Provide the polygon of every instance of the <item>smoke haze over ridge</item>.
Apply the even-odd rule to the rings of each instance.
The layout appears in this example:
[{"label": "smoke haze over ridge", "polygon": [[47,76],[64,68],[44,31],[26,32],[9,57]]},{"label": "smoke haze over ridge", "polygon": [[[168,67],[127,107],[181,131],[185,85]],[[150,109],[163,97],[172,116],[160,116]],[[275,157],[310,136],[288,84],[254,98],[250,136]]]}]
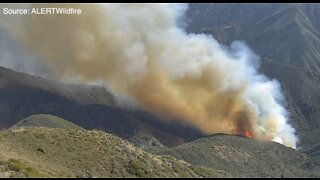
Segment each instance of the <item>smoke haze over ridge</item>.
[{"label": "smoke haze over ridge", "polygon": [[55,78],[63,81],[67,79],[78,78],[83,82],[101,81],[118,98],[119,104],[125,107],[129,104],[152,113],[167,121],[177,120],[193,126],[207,134],[219,133],[240,134],[250,131],[256,139],[277,141],[287,146],[295,148],[297,141],[294,130],[288,122],[288,114],[283,105],[284,100],[279,82],[275,80],[270,80],[257,72],[259,58],[243,42],[235,41],[228,47],[219,44],[213,37],[203,34],[189,34],[184,31],[182,19],[187,8],[185,4],[56,4],[37,4],[30,7],[72,7],[82,9],[82,15],[25,15],[13,20],[2,15],[1,25],[8,30],[15,41],[19,43],[26,52],[37,57],[34,64],[48,68],[53,72]]}]

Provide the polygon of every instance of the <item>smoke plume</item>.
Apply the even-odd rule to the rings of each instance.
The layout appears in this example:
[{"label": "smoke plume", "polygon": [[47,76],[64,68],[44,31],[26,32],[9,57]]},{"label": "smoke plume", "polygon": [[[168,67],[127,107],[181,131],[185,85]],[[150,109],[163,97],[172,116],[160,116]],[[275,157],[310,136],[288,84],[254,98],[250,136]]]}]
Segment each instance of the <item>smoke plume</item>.
[{"label": "smoke plume", "polygon": [[21,15],[19,21],[12,22],[5,25],[10,31],[12,35],[24,48],[26,52],[38,55],[37,63],[53,70],[55,77],[62,81],[71,77],[78,78],[83,82],[101,81],[112,92],[118,97],[119,104],[125,106],[129,104],[134,107],[148,111],[167,121],[180,121],[197,128],[206,134],[221,133],[246,135],[249,131],[253,138],[264,140],[276,141],[290,147],[296,148],[297,139],[295,135],[295,131],[288,123],[288,114],[283,105],[283,98],[279,82],[275,80],[270,80],[257,72],[259,58],[244,43],[235,41],[229,47],[221,45],[211,35],[186,33],[182,27],[184,14],[188,7],[184,4],[52,4],[38,4],[29,6],[33,8],[48,7],[64,7],[81,8],[81,15]]}]

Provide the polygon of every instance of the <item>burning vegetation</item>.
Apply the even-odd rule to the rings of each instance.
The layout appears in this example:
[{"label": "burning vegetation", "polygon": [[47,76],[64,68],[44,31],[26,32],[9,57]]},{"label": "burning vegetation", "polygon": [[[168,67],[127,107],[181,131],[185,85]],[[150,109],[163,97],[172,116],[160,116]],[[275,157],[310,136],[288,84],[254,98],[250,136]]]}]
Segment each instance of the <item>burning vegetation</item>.
[{"label": "burning vegetation", "polygon": [[[287,112],[283,105],[283,98],[279,82],[275,80],[271,80],[257,72],[259,59],[243,42],[233,42],[229,47],[219,44],[212,36],[203,34],[188,34],[181,26],[184,14],[188,7],[184,4],[74,4],[74,8],[83,9],[81,15],[56,16],[41,16],[33,15],[19,16],[16,22],[9,19],[10,23],[5,23],[11,34],[20,44],[26,52],[37,56],[37,64],[49,68],[57,79],[64,81],[68,79],[79,79],[80,83],[99,82],[115,95],[120,107],[134,109],[142,109],[156,115],[165,121],[177,120],[197,128],[205,134],[222,133],[232,134],[233,131],[244,136],[270,140],[279,139],[285,145],[295,148],[297,139],[295,135],[295,131],[288,122]],[[30,6],[37,8],[54,6],[62,8],[70,6],[67,4],[35,4]],[[2,17],[0,23],[7,21]]]}]

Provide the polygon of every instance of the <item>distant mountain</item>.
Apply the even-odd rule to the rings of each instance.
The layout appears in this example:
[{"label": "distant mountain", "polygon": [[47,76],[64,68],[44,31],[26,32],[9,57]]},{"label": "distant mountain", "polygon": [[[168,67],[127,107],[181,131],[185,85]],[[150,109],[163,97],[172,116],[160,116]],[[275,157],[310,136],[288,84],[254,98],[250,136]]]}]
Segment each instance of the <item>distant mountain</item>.
[{"label": "distant mountain", "polygon": [[221,43],[229,45],[233,40],[242,40],[260,56],[262,61],[260,71],[269,77],[279,80],[286,97],[287,102],[287,106],[290,112],[291,122],[298,131],[300,139],[301,146],[306,149],[310,148],[320,141],[320,68],[320,22],[317,17],[320,17],[320,4],[244,4],[227,4],[219,3],[217,4],[191,4],[187,13],[187,17],[189,24],[187,31],[189,32],[210,34]]},{"label": "distant mountain", "polygon": [[82,85],[72,85],[55,82],[47,79],[13,71],[6,68],[0,67],[0,117],[0,128],[6,129],[14,125],[19,121],[32,115],[41,114],[49,114],[60,117],[87,129],[100,129],[124,138],[129,139],[139,133],[143,133],[155,138],[165,145],[170,146],[176,145],[185,141],[201,137],[201,133],[178,123],[165,123],[152,115],[145,112],[125,110],[121,108],[114,106],[114,101],[112,95],[106,91],[103,87]]},{"label": "distant mountain", "polygon": [[242,3],[236,4],[229,4],[217,3],[215,4],[190,4],[190,8],[187,14],[189,21],[188,31],[193,32],[212,34],[218,40],[223,43],[228,44],[235,40],[243,40],[258,54],[262,57],[270,59],[279,62],[283,64],[290,65],[307,70],[311,73],[316,75],[320,73],[320,21],[317,19],[320,15],[320,4],[283,4],[279,3],[267,4],[263,3],[251,4]]},{"label": "distant mountain", "polygon": [[263,59],[261,67],[261,71],[268,75],[271,78],[275,78],[279,80],[283,89],[285,93],[286,98],[291,117],[292,122],[294,126],[298,131],[299,138],[301,139],[301,144],[304,148],[308,148],[312,146],[320,140],[320,118],[319,120],[320,112],[320,81],[314,78],[311,73],[306,70],[287,65],[281,64],[271,60]]},{"label": "distant mountain", "polygon": [[104,87],[72,84],[65,84],[0,67],[0,147],[0,177],[320,177],[320,39],[320,4],[191,4],[187,12],[188,32],[205,33],[210,34],[220,42],[226,45],[235,40],[244,40],[261,58],[260,72],[280,81],[286,100],[286,106],[290,113],[290,123],[296,128],[300,141],[299,148],[295,150],[274,142],[265,142],[237,136],[220,134],[205,137],[202,133],[191,127],[182,124],[165,122],[147,112],[128,110],[116,106],[115,99]]},{"label": "distant mountain", "polygon": [[45,91],[54,94],[83,105],[91,104],[114,105],[114,100],[113,95],[109,93],[106,89],[101,86],[86,85],[72,84],[68,84],[60,83],[40,77],[30,75],[11,70],[0,66],[0,88],[22,88],[29,87]]}]

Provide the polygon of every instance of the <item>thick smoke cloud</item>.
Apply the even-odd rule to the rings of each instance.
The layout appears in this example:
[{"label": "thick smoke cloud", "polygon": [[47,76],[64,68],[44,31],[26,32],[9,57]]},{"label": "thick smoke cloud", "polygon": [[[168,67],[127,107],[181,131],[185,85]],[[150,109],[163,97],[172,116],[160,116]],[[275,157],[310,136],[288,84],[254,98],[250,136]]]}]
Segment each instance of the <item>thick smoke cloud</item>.
[{"label": "thick smoke cloud", "polygon": [[239,134],[244,134],[248,131],[252,132],[253,137],[262,140],[273,140],[295,149],[297,140],[294,129],[288,123],[287,112],[282,105],[283,101],[280,85],[277,80],[270,80],[266,77],[257,73],[259,59],[244,43],[234,42],[228,47],[220,45],[213,37],[203,34],[188,34],[181,28],[183,16],[187,8],[185,4],[88,4],[57,5],[38,4],[31,7],[70,7],[82,9],[82,15],[31,15],[21,16],[21,19],[6,26],[10,31],[12,35],[24,48],[26,52],[39,56],[37,63],[53,70],[55,77],[63,81],[71,77],[80,78],[82,82],[101,81],[112,92],[118,97],[119,104],[124,106],[129,105],[151,112],[166,121],[181,121],[197,128],[206,134],[220,133]]}]

